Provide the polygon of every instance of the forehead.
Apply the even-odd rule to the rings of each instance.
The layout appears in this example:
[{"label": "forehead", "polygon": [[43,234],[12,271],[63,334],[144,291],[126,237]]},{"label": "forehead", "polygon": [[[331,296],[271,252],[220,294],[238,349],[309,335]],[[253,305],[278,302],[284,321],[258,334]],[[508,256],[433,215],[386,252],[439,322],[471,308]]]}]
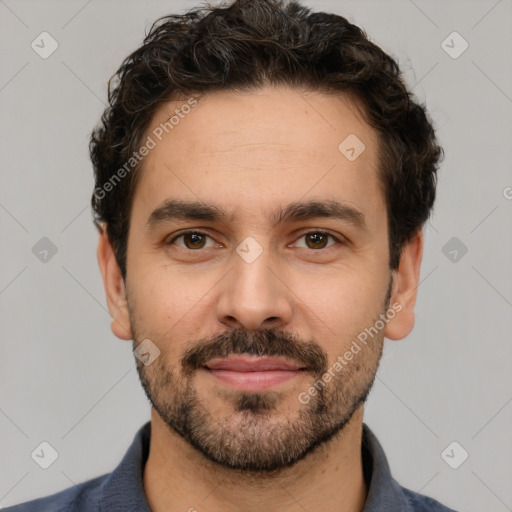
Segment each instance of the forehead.
[{"label": "forehead", "polygon": [[134,202],[146,209],[152,208],[171,198],[185,198],[223,205],[223,209],[233,213],[233,217],[261,213],[267,203],[275,208],[282,204],[307,198],[323,198],[356,204],[369,215],[381,214],[384,203],[377,177],[378,155],[378,135],[362,118],[353,102],[346,96],[303,91],[286,87],[267,87],[256,91],[246,92],[221,91],[208,93],[194,100],[188,97],[166,103],[156,113],[146,133],[156,143],[144,159]]}]

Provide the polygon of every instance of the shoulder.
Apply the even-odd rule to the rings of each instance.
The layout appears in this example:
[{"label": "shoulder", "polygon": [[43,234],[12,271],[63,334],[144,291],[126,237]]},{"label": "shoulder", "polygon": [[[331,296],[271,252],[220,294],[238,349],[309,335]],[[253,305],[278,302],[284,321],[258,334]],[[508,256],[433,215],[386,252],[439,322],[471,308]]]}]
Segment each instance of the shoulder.
[{"label": "shoulder", "polygon": [[3,509],[2,512],[61,512],[96,511],[100,510],[101,488],[104,483],[110,474],[106,474],[68,488],[48,496],[36,499]]},{"label": "shoulder", "polygon": [[363,423],[362,447],[363,469],[368,487],[367,501],[365,511],[414,512],[457,512],[432,498],[415,492],[399,484],[397,480],[393,478],[387,458],[381,445],[376,436],[367,424]]},{"label": "shoulder", "polygon": [[402,491],[409,505],[411,510],[415,512],[457,512],[453,509],[449,508],[432,498],[424,495],[419,494],[408,489],[402,486]]},{"label": "shoulder", "polygon": [[144,465],[149,453],[149,445],[151,426],[149,421],[138,430],[135,435],[132,443],[118,465],[112,472],[101,475],[48,496],[25,502],[3,510],[3,512],[126,512],[133,510],[151,512],[144,493],[142,473]]}]

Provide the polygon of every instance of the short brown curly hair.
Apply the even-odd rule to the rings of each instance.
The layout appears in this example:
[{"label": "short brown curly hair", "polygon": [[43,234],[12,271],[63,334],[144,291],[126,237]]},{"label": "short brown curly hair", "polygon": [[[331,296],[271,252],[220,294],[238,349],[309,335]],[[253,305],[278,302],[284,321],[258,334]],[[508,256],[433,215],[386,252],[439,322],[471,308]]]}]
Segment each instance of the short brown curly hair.
[{"label": "short brown curly hair", "polygon": [[311,10],[294,1],[278,0],[236,0],[227,5],[201,7],[180,15],[165,16],[155,21],[141,46],[125,59],[108,84],[108,107],[102,116],[100,125],[93,130],[89,146],[96,186],[91,199],[95,224],[99,228],[104,222],[122,274],[126,279],[126,256],[131,207],[140,164],[106,194],[104,187],[142,144],[146,131],[157,108],[163,103],[182,95],[200,94],[216,90],[253,90],[266,85],[284,85],[332,94],[344,92],[354,99],[367,123],[379,133],[379,176],[388,212],[390,269],[398,268],[402,246],[420,230],[429,216],[435,199],[436,175],[443,153],[424,105],[417,103],[405,84],[396,61],[368,39],[365,32],[341,16]]}]

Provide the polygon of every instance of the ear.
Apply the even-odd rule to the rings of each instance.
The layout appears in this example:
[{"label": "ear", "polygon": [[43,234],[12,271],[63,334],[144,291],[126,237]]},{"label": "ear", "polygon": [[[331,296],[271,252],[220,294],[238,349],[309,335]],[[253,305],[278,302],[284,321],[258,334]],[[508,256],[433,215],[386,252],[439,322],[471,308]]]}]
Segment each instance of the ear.
[{"label": "ear", "polygon": [[384,333],[385,337],[394,340],[404,339],[413,329],[415,321],[414,309],[417,295],[417,289],[419,282],[420,269],[423,253],[423,247],[424,239],[422,230],[419,230],[415,236],[407,243],[403,246],[398,269],[394,273],[392,292],[389,307],[395,310],[396,314],[386,325]]},{"label": "ear", "polygon": [[97,254],[98,261],[102,277],[107,300],[107,304],[112,318],[111,329],[115,336],[124,340],[132,340],[132,335],[128,310],[125,285],[120,268],[116,260],[113,249],[108,236],[105,223],[100,230]]}]

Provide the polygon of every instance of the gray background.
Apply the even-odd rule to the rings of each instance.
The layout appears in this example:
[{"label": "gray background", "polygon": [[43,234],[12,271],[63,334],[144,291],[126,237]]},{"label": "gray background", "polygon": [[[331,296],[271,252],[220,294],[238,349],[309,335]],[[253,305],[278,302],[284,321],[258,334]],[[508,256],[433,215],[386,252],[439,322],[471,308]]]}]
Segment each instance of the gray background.
[{"label": "gray background", "polygon": [[[196,6],[196,1],[0,1],[0,107],[2,113],[0,211],[1,240],[0,293],[1,324],[0,391],[0,506],[5,506],[46,495],[114,469],[138,429],[149,417],[149,406],[138,380],[130,344],[113,337],[95,252],[97,240],[89,206],[93,183],[86,142],[104,107],[106,82],[125,56],[139,45],[152,20]],[[395,478],[403,485],[436,498],[459,511],[512,511],[512,379],[511,375],[512,251],[511,223],[512,217],[512,0],[309,1],[316,9],[338,12],[367,31],[371,39],[397,58],[418,98],[427,103],[447,155],[440,174],[436,210],[427,227],[415,329],[405,341],[386,341],[384,357],[364,417],[384,446]],[[42,441],[48,441],[60,455],[54,464],[44,471],[29,456]],[[42,59],[30,46],[42,31],[48,31],[60,46],[48,59]],[[440,455],[455,440],[470,454],[467,461],[453,470]],[[440,45],[455,30],[469,43],[469,48],[455,60]],[[31,250],[42,237],[49,237],[58,251],[44,263]],[[457,461],[462,451],[457,447],[450,459]],[[460,48],[460,42],[448,40],[454,51]],[[456,246],[442,247],[454,236]],[[469,250],[462,257],[461,243]]]}]

